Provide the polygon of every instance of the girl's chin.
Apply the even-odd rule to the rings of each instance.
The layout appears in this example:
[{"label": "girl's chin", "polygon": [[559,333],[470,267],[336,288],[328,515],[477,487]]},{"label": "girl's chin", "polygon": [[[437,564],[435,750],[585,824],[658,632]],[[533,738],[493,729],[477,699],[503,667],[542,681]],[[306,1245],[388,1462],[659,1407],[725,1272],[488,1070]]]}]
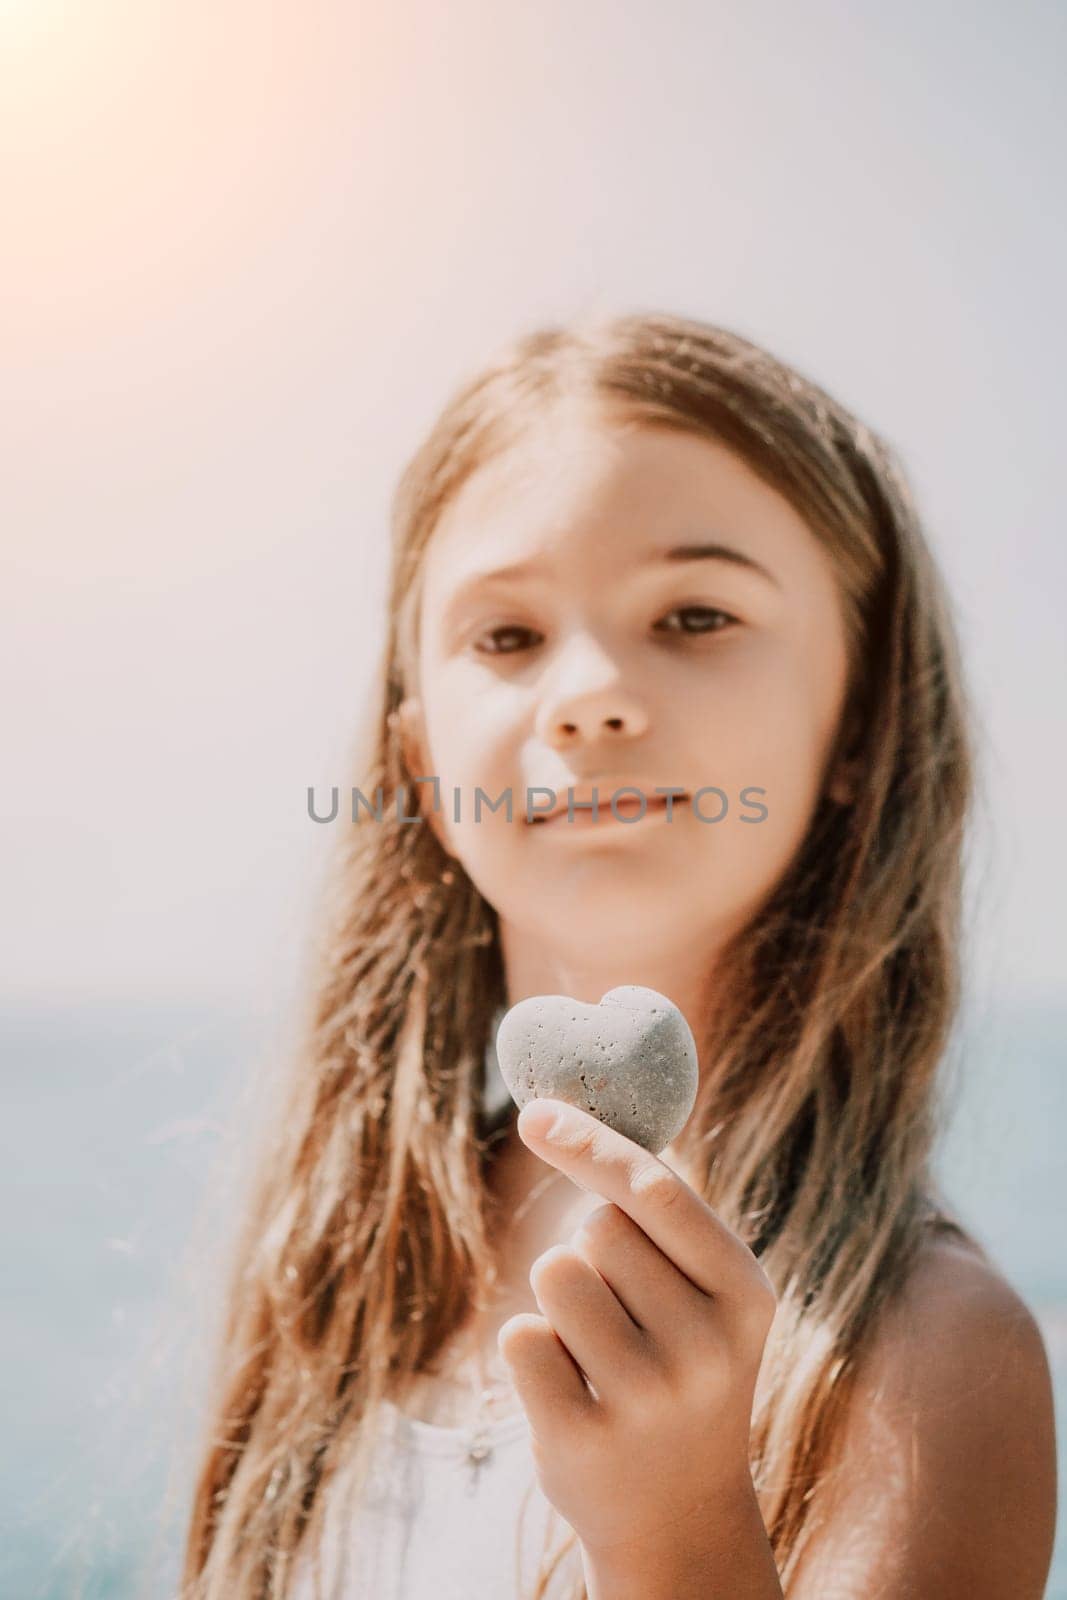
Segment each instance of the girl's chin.
[{"label": "girl's chin", "polygon": [[678,877],[660,871],[643,875],[611,868],[603,859],[581,863],[574,862],[558,874],[542,872],[535,881],[517,874],[496,899],[491,893],[486,896],[497,909],[502,920],[548,944],[568,949],[578,960],[594,951],[599,958],[614,952],[627,967],[638,950],[686,948],[706,933],[711,892],[692,884],[693,893],[680,896]]}]

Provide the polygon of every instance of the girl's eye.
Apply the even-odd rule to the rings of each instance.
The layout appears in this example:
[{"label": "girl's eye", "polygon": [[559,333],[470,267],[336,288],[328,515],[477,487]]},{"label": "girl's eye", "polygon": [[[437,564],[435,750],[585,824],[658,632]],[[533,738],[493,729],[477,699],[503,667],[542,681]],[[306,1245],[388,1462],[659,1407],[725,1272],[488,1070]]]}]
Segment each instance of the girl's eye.
[{"label": "girl's eye", "polygon": [[[655,625],[660,631],[688,636],[700,636],[721,631],[738,620],[720,608],[696,604],[679,606],[666,614],[667,618],[697,619],[692,627],[687,620],[680,626],[663,626],[662,621]],[[510,654],[523,648],[523,636],[538,638],[536,631],[517,624],[504,624],[488,630],[480,639],[494,641],[493,647],[486,649],[480,641],[475,646],[479,653],[491,655]],[[500,643],[501,635],[510,642]]]},{"label": "girl's eye", "polygon": [[[482,638],[491,640],[496,639],[501,635],[529,635],[535,631],[519,625],[505,624],[489,630]],[[509,646],[486,650],[481,648],[480,644],[475,644],[480,653],[492,655],[514,653],[513,649]]]},{"label": "girl's eye", "polygon": [[[667,627],[662,631],[692,635],[702,635],[720,631],[738,620],[719,608],[695,604],[678,606],[666,614],[668,618],[672,617],[697,616],[697,625],[693,627],[684,624],[680,627]],[[700,619],[715,619],[712,625],[701,625]]]}]

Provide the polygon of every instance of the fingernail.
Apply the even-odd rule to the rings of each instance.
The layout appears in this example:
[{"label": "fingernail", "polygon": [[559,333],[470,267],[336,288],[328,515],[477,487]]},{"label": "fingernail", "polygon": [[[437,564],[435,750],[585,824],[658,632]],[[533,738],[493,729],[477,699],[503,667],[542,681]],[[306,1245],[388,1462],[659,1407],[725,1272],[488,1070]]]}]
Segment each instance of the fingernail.
[{"label": "fingernail", "polygon": [[552,1100],[538,1099],[529,1103],[522,1110],[518,1119],[520,1131],[523,1137],[529,1136],[548,1140],[558,1133],[563,1119],[560,1113],[560,1109]]}]

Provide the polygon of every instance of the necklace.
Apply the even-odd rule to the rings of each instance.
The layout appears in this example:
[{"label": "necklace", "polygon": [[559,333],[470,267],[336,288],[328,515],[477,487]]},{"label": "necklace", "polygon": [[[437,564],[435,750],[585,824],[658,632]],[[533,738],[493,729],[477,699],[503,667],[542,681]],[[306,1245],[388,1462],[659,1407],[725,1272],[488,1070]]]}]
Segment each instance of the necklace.
[{"label": "necklace", "polygon": [[[492,1454],[490,1410],[496,1400],[513,1393],[514,1389],[502,1358],[498,1356],[494,1364],[500,1376],[494,1378],[490,1376],[487,1363],[481,1352],[476,1329],[471,1341],[474,1359],[471,1370],[472,1390],[476,1407],[473,1419],[464,1429],[463,1462],[472,1469],[468,1492],[473,1494],[477,1487],[480,1467]],[[555,1170],[540,1181],[513,1214],[511,1221],[512,1227],[521,1220],[538,1196],[566,1175]],[[461,1358],[459,1369],[464,1365]]]}]

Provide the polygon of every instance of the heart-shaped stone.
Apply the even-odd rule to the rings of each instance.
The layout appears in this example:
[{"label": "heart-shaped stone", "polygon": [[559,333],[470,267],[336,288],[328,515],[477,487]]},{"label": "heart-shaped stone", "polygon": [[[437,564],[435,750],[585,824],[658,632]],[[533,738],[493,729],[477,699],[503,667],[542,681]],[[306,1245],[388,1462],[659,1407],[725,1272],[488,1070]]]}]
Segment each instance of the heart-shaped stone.
[{"label": "heart-shaped stone", "polygon": [[695,1040],[681,1010],[655,989],[626,984],[606,992],[596,1006],[561,995],[534,996],[518,1002],[507,1011],[496,1032],[495,1047],[501,1073],[518,1107],[539,1096],[560,1099],[583,1109],[655,1154],[667,1147],[686,1124],[696,1099],[699,1071]]}]

